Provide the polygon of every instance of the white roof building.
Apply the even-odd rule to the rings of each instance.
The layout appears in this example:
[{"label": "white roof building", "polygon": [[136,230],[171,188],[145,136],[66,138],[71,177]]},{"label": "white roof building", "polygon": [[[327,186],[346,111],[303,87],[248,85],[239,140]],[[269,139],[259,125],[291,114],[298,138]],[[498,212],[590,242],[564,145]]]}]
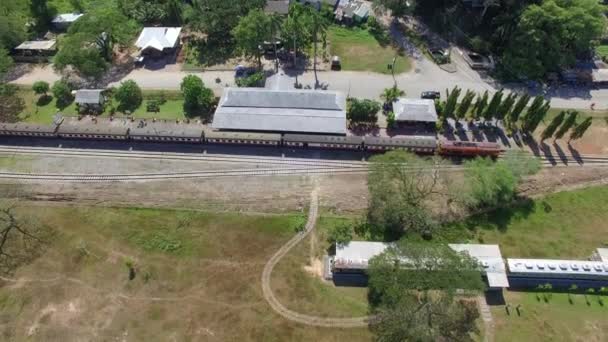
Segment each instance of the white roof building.
[{"label": "white roof building", "polygon": [[15,47],[15,50],[33,50],[48,51],[55,50],[56,48],[56,40],[42,40],[40,41],[26,41],[19,45],[20,46]]},{"label": "white roof building", "polygon": [[176,47],[178,43],[180,34],[182,29],[181,27],[145,27],[142,31],[135,44],[140,50],[153,49],[159,51]]},{"label": "white roof building", "polygon": [[393,105],[393,113],[394,111],[396,121],[419,122],[435,123],[438,119],[434,101],[429,99],[419,99],[399,98]]},{"label": "white roof building", "polygon": [[81,17],[83,16],[83,14],[77,13],[63,13],[65,14],[60,14],[55,17],[52,21],[53,24],[70,24],[76,21]]},{"label": "white roof building", "polygon": [[305,90],[272,90],[261,88],[226,88],[220,100],[214,116],[212,127],[217,130],[239,130],[292,133],[339,134],[346,135],[346,96],[341,92]]}]

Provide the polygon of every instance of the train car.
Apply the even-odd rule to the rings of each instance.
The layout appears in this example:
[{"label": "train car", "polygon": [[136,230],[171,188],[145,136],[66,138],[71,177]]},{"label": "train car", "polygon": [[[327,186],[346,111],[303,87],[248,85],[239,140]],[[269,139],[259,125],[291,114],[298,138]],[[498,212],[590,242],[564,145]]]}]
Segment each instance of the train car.
[{"label": "train car", "polygon": [[45,125],[26,123],[0,123],[0,136],[13,136],[32,137],[36,137],[55,138],[57,135],[57,125]]},{"label": "train car", "polygon": [[539,259],[506,259],[509,281],[512,287],[535,287],[549,283],[554,287],[559,288],[568,288],[574,285],[580,288],[586,288],[603,287],[608,286],[608,264],[599,261],[561,260]]},{"label": "train car", "polygon": [[232,144],[236,145],[269,146],[281,146],[281,135],[279,134],[262,133],[238,132],[206,131],[204,135],[205,143],[210,144]]},{"label": "train car", "polygon": [[421,154],[434,154],[437,148],[437,141],[435,137],[417,136],[410,137],[397,137],[399,138],[391,137],[364,137],[365,150],[373,152],[382,152],[392,150],[404,150]]},{"label": "train car", "polygon": [[352,136],[313,135],[294,134],[285,134],[283,137],[283,143],[286,147],[309,148],[329,149],[350,150],[362,150],[364,145],[363,143],[364,139],[362,137]]},{"label": "train car", "polygon": [[504,151],[500,145],[496,143],[478,142],[446,141],[441,141],[438,152],[440,155],[449,156],[475,157],[479,156],[496,158]]},{"label": "train car", "polygon": [[165,142],[188,143],[203,143],[203,128],[193,125],[189,125],[170,123],[152,123],[140,122],[139,126],[129,129],[129,136],[132,141],[145,142]]},{"label": "train car", "polygon": [[129,129],[125,126],[112,125],[102,124],[70,124],[62,123],[57,130],[57,136],[61,138],[70,139],[101,140],[128,140],[129,136],[128,137]]}]

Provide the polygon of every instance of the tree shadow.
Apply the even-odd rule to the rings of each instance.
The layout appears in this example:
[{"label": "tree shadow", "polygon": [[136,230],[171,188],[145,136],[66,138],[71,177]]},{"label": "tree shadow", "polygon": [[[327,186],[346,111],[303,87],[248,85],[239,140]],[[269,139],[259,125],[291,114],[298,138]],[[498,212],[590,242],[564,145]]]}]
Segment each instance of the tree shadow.
[{"label": "tree shadow", "polygon": [[503,291],[486,291],[484,294],[485,299],[487,304],[491,306],[499,306],[507,304],[504,298]]},{"label": "tree shadow", "polygon": [[47,94],[48,95],[43,95],[39,97],[36,103],[37,106],[42,107],[47,105],[52,101],[53,97]]},{"label": "tree shadow", "polygon": [[484,213],[473,216],[466,221],[466,227],[471,231],[475,231],[479,228],[485,230],[492,230],[496,229],[501,232],[505,233],[510,223],[515,219],[526,219],[534,210],[536,206],[535,202],[531,199],[526,197],[517,199],[513,205],[508,207],[503,207]]},{"label": "tree shadow", "polygon": [[535,139],[531,136],[527,135],[522,135],[521,139],[523,143],[527,145],[530,149],[534,156],[540,157],[540,148],[538,144]]},{"label": "tree shadow", "polygon": [[71,105],[74,101],[74,97],[73,96],[69,96],[71,97],[64,99],[60,99],[58,98],[56,102],[56,106],[59,110],[63,110]]},{"label": "tree shadow", "polygon": [[553,166],[557,165],[557,161],[551,150],[550,146],[545,143],[546,142],[541,142],[540,149],[540,150],[546,158],[551,164]]},{"label": "tree shadow", "polygon": [[561,147],[555,142],[554,141],[553,146],[554,148],[561,161],[566,165],[568,165],[568,158]]},{"label": "tree shadow", "polygon": [[571,154],[573,158],[579,165],[583,165],[584,163],[584,161],[581,156],[579,152],[569,143],[568,144],[568,149]]}]

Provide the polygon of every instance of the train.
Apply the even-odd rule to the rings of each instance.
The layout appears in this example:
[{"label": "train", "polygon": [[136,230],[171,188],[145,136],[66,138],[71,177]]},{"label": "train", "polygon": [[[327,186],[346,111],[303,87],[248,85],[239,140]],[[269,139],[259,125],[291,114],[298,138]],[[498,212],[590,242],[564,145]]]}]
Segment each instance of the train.
[{"label": "train", "polygon": [[202,126],[172,123],[150,123],[142,121],[132,127],[115,123],[67,124],[62,122],[55,125],[47,125],[27,123],[0,123],[0,136],[51,138],[92,140],[175,143],[267,146],[302,149],[347,150],[351,151],[382,152],[393,150],[403,150],[423,155],[435,155],[465,157],[474,157],[479,156],[496,158],[505,150],[497,143],[439,141],[435,136],[380,137],[374,136],[349,136],[279,133],[205,131]]}]

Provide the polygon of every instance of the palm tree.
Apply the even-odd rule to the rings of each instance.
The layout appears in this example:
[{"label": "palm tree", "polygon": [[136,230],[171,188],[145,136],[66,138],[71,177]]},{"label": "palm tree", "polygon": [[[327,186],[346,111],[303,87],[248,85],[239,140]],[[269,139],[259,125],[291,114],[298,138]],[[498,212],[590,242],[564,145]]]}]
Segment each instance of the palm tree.
[{"label": "palm tree", "polygon": [[313,39],[313,68],[315,76],[315,88],[317,88],[319,84],[317,73],[317,55],[318,39],[320,35],[325,42],[326,38],[327,31],[329,24],[325,18],[312,6],[306,6],[307,10],[307,15],[310,21]]},{"label": "palm tree", "polygon": [[399,97],[401,97],[405,96],[405,92],[395,86],[394,86],[390,88],[385,88],[380,96],[384,101],[385,106],[390,106],[390,107],[392,111],[392,103],[396,101]]},{"label": "palm tree", "polygon": [[271,37],[274,49],[275,59],[275,71],[279,72],[278,71],[278,56],[277,45],[276,43],[278,38],[277,37],[279,32],[281,31],[283,23],[283,18],[280,16],[276,14],[272,14],[271,16],[270,14],[270,27]]}]

